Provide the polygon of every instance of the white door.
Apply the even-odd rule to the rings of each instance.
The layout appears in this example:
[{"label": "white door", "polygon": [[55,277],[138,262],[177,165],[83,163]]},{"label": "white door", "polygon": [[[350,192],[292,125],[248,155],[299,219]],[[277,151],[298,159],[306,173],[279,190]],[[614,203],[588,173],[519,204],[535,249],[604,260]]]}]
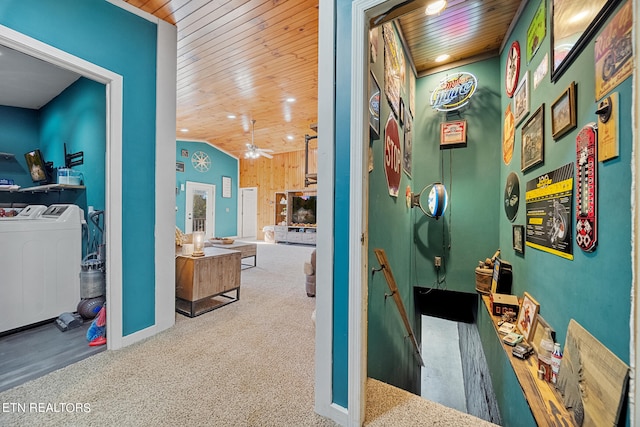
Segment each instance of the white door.
[{"label": "white door", "polygon": [[240,237],[250,237],[254,238],[257,237],[257,188],[240,188],[240,231],[239,233]]},{"label": "white door", "polygon": [[185,233],[191,233],[195,231],[205,231],[205,238],[212,238],[215,234],[215,185],[186,181]]}]

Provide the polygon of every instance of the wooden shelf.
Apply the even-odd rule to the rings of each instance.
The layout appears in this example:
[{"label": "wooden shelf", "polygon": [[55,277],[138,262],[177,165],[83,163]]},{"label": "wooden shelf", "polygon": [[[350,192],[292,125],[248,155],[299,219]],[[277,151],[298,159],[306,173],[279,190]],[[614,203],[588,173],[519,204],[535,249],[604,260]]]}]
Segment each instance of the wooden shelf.
[{"label": "wooden shelf", "polygon": [[537,363],[537,358],[534,354],[524,361],[512,355],[512,347],[506,344],[502,343],[502,336],[498,332],[498,323],[500,317],[491,315],[490,300],[488,295],[483,295],[482,299],[492,321],[496,335],[504,349],[508,359],[520,384],[523,393],[538,426],[577,426],[572,416],[565,407],[561,396],[555,389],[554,385],[538,378],[537,375],[538,368]]},{"label": "wooden shelf", "polygon": [[0,153],[0,159],[7,160],[9,160],[15,158],[15,156],[13,153],[1,152]]}]

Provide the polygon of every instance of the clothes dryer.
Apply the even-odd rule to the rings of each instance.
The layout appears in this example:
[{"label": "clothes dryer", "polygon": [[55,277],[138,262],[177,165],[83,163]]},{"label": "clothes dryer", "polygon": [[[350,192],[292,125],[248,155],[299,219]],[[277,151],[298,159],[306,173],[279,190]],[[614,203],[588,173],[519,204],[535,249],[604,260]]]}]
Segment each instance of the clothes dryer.
[{"label": "clothes dryer", "polygon": [[75,205],[63,205],[59,204],[50,206],[36,218],[10,221],[0,221],[0,287],[0,333],[55,318],[64,312],[73,312],[80,300],[80,290],[79,279],[82,257],[82,225],[84,221],[84,211]]}]

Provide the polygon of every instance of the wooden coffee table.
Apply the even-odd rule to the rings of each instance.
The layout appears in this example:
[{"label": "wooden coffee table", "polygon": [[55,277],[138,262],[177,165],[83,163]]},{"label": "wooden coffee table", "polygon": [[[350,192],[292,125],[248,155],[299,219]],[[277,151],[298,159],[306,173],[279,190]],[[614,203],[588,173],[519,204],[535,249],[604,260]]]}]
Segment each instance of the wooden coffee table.
[{"label": "wooden coffee table", "polygon": [[210,240],[210,245],[214,247],[233,250],[241,252],[241,259],[249,258],[253,257],[253,264],[242,263],[243,269],[250,268],[257,266],[257,244],[248,242],[240,241],[234,241],[233,243],[227,244],[222,243],[220,240]]}]

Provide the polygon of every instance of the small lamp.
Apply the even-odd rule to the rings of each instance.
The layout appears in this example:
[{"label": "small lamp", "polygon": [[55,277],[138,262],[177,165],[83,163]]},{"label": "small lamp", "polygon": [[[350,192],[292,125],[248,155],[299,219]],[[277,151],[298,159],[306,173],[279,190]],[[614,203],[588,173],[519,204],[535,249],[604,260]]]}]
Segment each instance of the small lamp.
[{"label": "small lamp", "polygon": [[192,256],[195,257],[204,256],[204,232],[200,231],[197,231],[193,233],[193,244],[194,246]]},{"label": "small lamp", "polygon": [[[448,203],[448,197],[446,189],[443,184],[437,182],[427,186],[417,195],[412,195],[412,207],[419,206],[423,213],[428,216],[437,219],[444,214]],[[422,200],[422,196],[426,191],[428,195],[426,201]]]}]

